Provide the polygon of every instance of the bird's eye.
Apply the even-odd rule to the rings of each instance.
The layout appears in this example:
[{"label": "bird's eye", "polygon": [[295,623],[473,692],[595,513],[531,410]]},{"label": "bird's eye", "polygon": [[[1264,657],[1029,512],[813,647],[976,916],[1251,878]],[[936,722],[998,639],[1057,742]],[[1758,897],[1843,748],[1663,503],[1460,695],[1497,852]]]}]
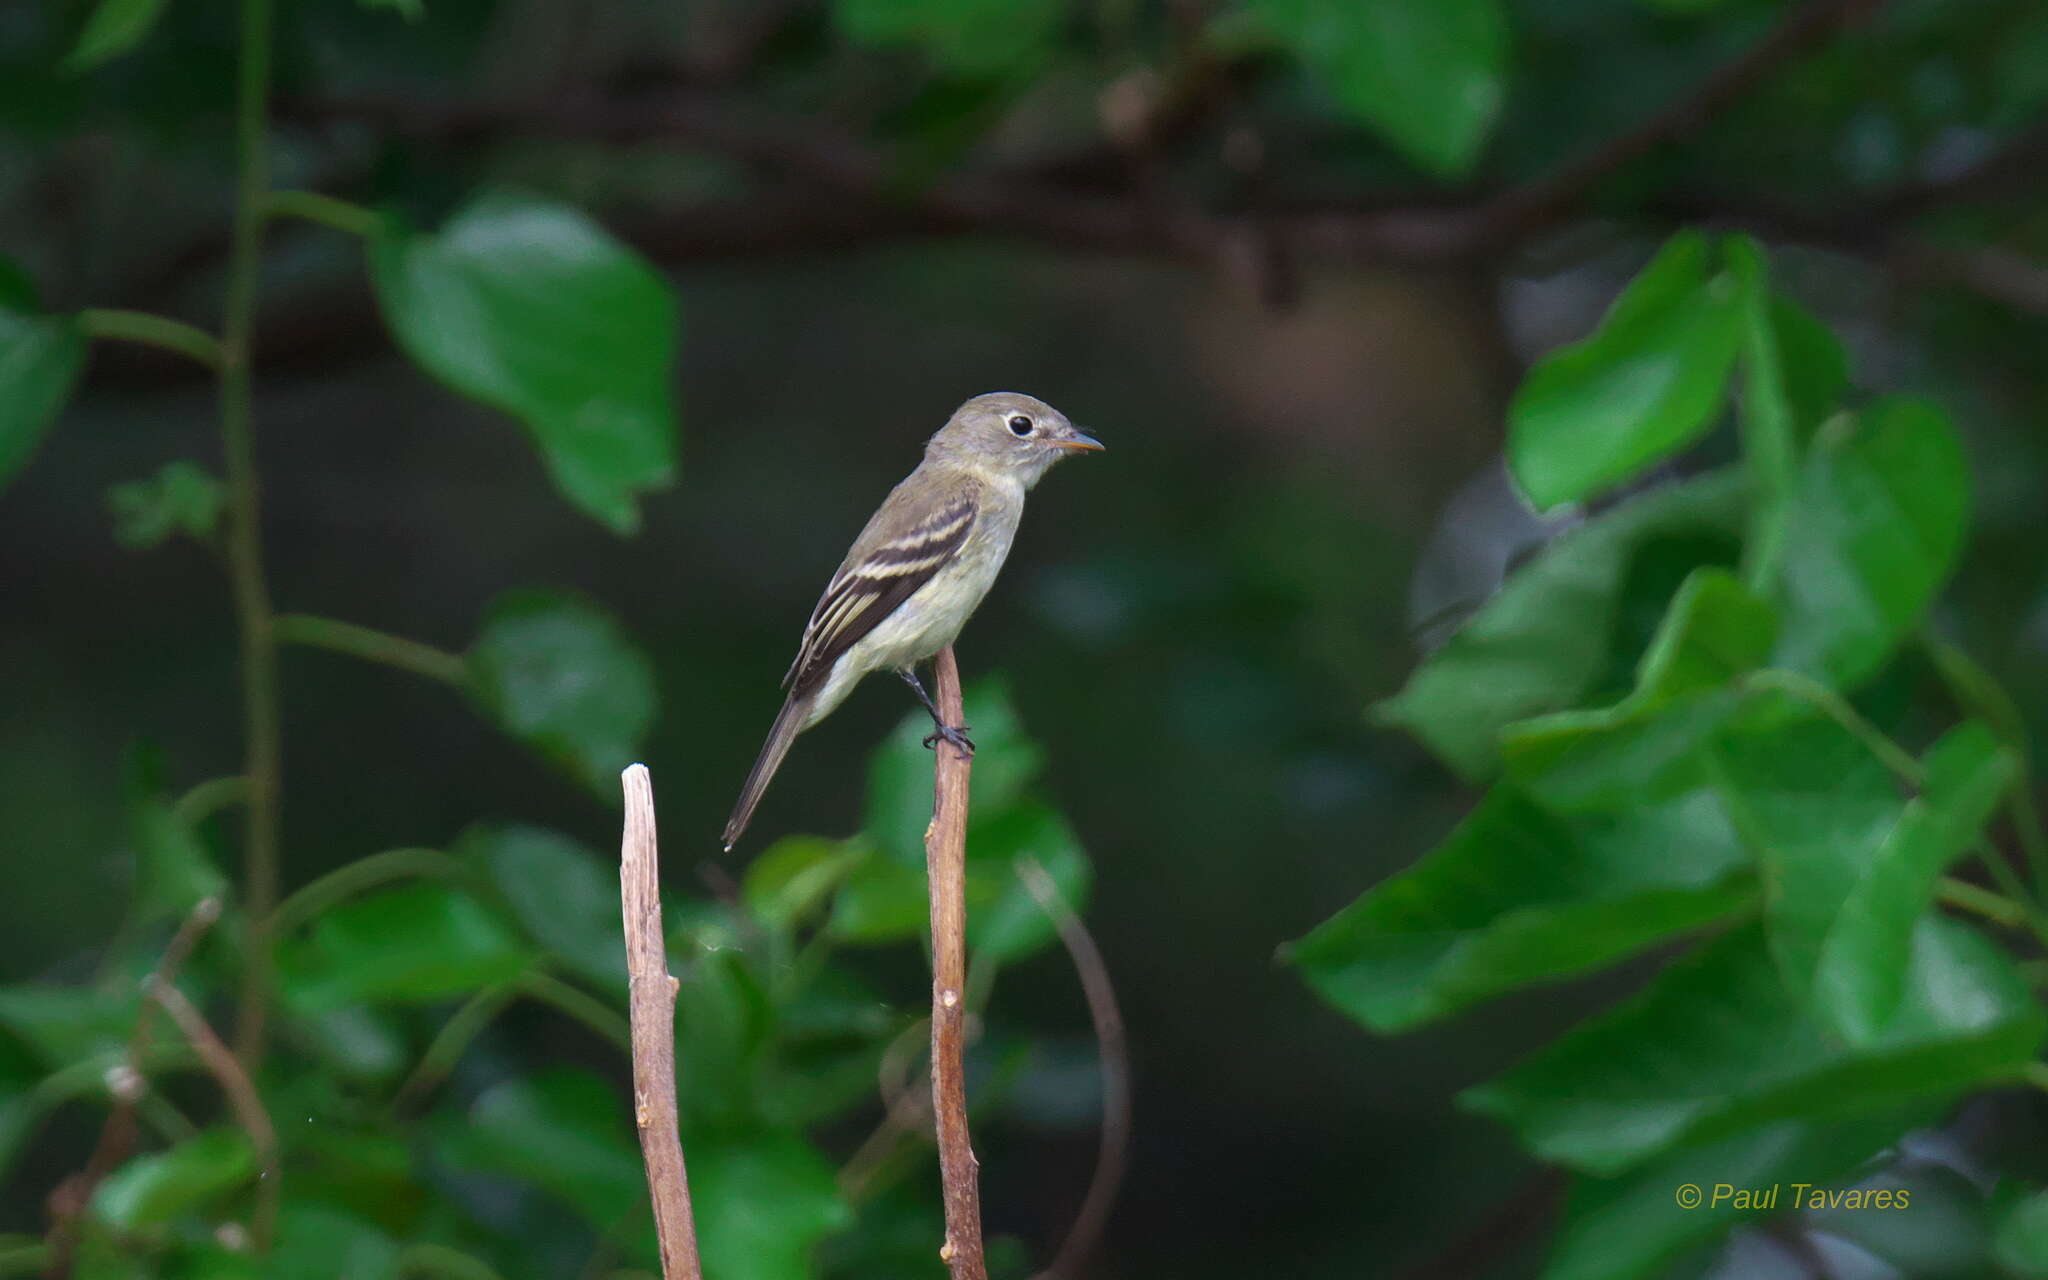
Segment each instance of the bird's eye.
[{"label": "bird's eye", "polygon": [[1009,418],[1007,425],[1014,435],[1021,437],[1029,435],[1033,428],[1033,423],[1030,417],[1021,414]]}]

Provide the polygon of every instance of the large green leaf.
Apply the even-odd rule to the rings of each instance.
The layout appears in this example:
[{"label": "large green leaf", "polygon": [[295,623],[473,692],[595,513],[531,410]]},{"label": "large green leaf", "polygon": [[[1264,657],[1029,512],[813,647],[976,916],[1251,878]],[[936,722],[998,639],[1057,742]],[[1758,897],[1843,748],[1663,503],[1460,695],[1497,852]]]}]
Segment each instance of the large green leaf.
[{"label": "large green leaf", "polygon": [[1587,971],[1742,909],[1755,895],[1743,850],[1713,794],[1703,791],[1615,815],[1589,815],[1568,821],[1533,804],[1508,783],[1496,786],[1458,829],[1416,866],[1376,887],[1290,949],[1307,982],[1334,1005],[1378,1031],[1396,1031],[1435,1019],[1517,986]]},{"label": "large green leaf", "polygon": [[686,1155],[706,1276],[738,1280],[812,1280],[818,1272],[810,1256],[822,1238],[852,1224],[852,1213],[840,1194],[834,1169],[814,1148],[794,1135],[760,1130],[751,1134],[694,1138],[687,1144]]},{"label": "large green leaf", "polygon": [[[1786,1209],[1795,1183],[1824,1184],[1851,1171],[1916,1124],[1933,1119],[1937,1112],[1924,1105],[1832,1122],[1780,1121],[1713,1142],[1685,1146],[1628,1173],[1609,1178],[1582,1177],[1575,1182],[1542,1280],[1646,1280],[1668,1274],[1667,1268],[1693,1248],[1719,1237],[1741,1223],[1774,1211],[1758,1204],[1757,1191],[1780,1187],[1775,1210]],[[1690,1189],[1698,1192],[1698,1204],[1678,1199]]]},{"label": "large green leaf", "polygon": [[620,770],[633,761],[658,709],[652,664],[608,615],[582,599],[548,590],[527,589],[505,593],[490,604],[481,633],[467,656],[469,680],[476,700],[499,725],[557,763],[608,801],[618,802]]},{"label": "large green leaf", "polygon": [[271,1280],[331,1280],[341,1276],[349,1280],[398,1280],[404,1272],[400,1262],[401,1250],[397,1242],[373,1222],[357,1214],[335,1206],[294,1200],[281,1207],[274,1248],[264,1260],[261,1274]]},{"label": "large green leaf", "polygon": [[838,841],[812,836],[793,836],[782,839],[755,858],[749,866],[742,882],[742,899],[753,916],[770,928],[786,931],[827,901],[848,875],[872,853],[856,841]]},{"label": "large green leaf", "polygon": [[17,1035],[51,1071],[92,1058],[124,1052],[140,1007],[140,993],[132,986],[120,992],[93,987],[50,983],[32,983],[0,987],[0,1026]]},{"label": "large green leaf", "polygon": [[1724,569],[1705,567],[1694,571],[1678,591],[1638,667],[1635,687],[1626,698],[1607,708],[1558,712],[1516,723],[1503,730],[1501,747],[1508,774],[1553,808],[1624,810],[1646,799],[1669,797],[1705,781],[1707,747],[1737,710],[1741,699],[1732,681],[1767,661],[1777,630],[1774,612]]},{"label": "large green leaf", "polygon": [[1591,336],[1544,357],[1527,375],[1510,408],[1508,458],[1516,480],[1539,509],[1582,500],[1629,479],[1700,438],[1723,407],[1742,332],[1742,289],[1734,277],[1713,264],[1714,248],[1702,233],[1680,232],[1626,288]]},{"label": "large green leaf", "polygon": [[1788,989],[1766,949],[1760,925],[1735,930],[1666,969],[1649,987],[1621,1007],[1574,1030],[1502,1077],[1462,1095],[1467,1105],[1510,1123],[1539,1157],[1598,1174],[1617,1174],[1681,1143],[1714,1140],[1756,1125],[1788,1119],[1840,1119],[1951,1097],[1973,1087],[2016,1079],[2038,1049],[2048,1022],[2007,957],[1975,933],[1944,919],[1928,916],[1917,925],[1899,1013],[1873,1043],[1852,1048],[1811,1015],[1809,1004]]},{"label": "large green leaf", "polygon": [[834,0],[832,11],[837,27],[852,41],[877,48],[912,47],[922,51],[939,70],[967,79],[984,79],[1006,75],[1026,75],[1046,55],[1059,25],[1071,6],[1064,0]]},{"label": "large green leaf", "polygon": [[[1771,914],[1779,951],[1811,958],[1810,981],[1814,1008],[1854,1044],[1875,1043],[1898,1009],[1916,924],[1932,903],[1939,874],[1971,844],[2019,770],[1984,727],[1971,723],[1946,735],[1926,755],[1924,789],[1908,802],[1877,806],[1893,815],[1874,848],[1858,812],[1834,840],[1823,837],[1786,851],[1766,848],[1763,856],[1781,867],[1787,853],[1822,865],[1781,875]],[[1761,786],[1782,785],[1785,772],[1811,778],[1798,763],[1776,752],[1760,753],[1747,767],[1749,782]],[[1775,780],[1758,776],[1774,762],[1782,774]],[[1757,824],[1764,839],[1772,832],[1769,818]],[[1731,801],[1746,810],[1754,807],[1745,795]]]},{"label": "large green leaf", "polygon": [[627,983],[618,880],[612,862],[572,839],[544,828],[515,824],[477,827],[465,833],[460,844],[461,855],[479,860],[526,933],[574,972],[599,986],[623,991]]},{"label": "large green leaf", "polygon": [[136,854],[135,914],[143,923],[186,916],[201,900],[224,896],[230,887],[226,876],[218,869],[199,832],[180,816],[162,792],[162,753],[144,743],[130,749],[123,770],[130,835]]},{"label": "large green leaf", "polygon": [[1253,0],[1252,10],[1303,64],[1310,68],[1343,105],[1391,141],[1414,162],[1437,174],[1451,176],[1469,171],[1497,117],[1505,95],[1509,45],[1506,16],[1498,0],[1376,0],[1371,4],[1340,0]]},{"label": "large green leaf", "polygon": [[1818,437],[1802,472],[1788,522],[1778,599],[1783,623],[1774,663],[1847,688],[1873,674],[1917,623],[1949,574],[1963,543],[1969,507],[1968,476],[1960,445],[1943,412],[1923,402],[1893,399],[1873,406],[1859,417],[1832,420]]},{"label": "large green leaf", "polygon": [[457,1168],[500,1174],[534,1186],[582,1213],[599,1230],[610,1230],[647,1214],[647,1188],[633,1127],[623,1100],[608,1082],[586,1071],[559,1067],[533,1076],[508,1079],[483,1092],[471,1105],[460,1123],[447,1123],[438,1128],[436,1148],[441,1158]]},{"label": "large green leaf", "polygon": [[1068,910],[1083,912],[1093,872],[1075,832],[1056,811],[1036,803],[1024,803],[971,824],[968,837],[968,941],[980,957],[996,964],[1023,958],[1050,943],[1057,935],[1052,919],[1027,888],[1018,871],[1027,860],[1038,864],[1047,874]]},{"label": "large green leaf", "polygon": [[88,70],[123,54],[140,44],[155,24],[165,4],[165,0],[100,0],[63,62],[65,69],[72,71]]},{"label": "large green leaf", "polygon": [[93,1210],[102,1221],[124,1232],[170,1221],[190,1210],[212,1203],[249,1181],[257,1172],[256,1155],[248,1137],[238,1129],[212,1129],[166,1150],[137,1157],[110,1174],[94,1194]]},{"label": "large green leaf", "polygon": [[317,918],[306,937],[283,947],[280,968],[286,994],[299,1009],[317,1011],[365,1002],[420,1001],[454,998],[515,976],[533,962],[533,953],[511,925],[475,898],[443,883],[416,882],[370,894],[335,907]]},{"label": "large green leaf", "polygon": [[82,368],[86,352],[87,341],[72,318],[37,315],[0,305],[0,488],[24,466],[68,398]]},{"label": "large green leaf", "polygon": [[1645,604],[1662,616],[1666,598],[1636,570],[1643,561],[1674,561],[1678,578],[1699,563],[1729,563],[1735,558],[1744,510],[1744,480],[1729,470],[1644,495],[1557,539],[1512,577],[1458,633],[1416,670],[1400,693],[1375,706],[1376,720],[1412,732],[1468,781],[1485,781],[1499,770],[1498,735],[1511,722],[1580,705],[1599,694],[1617,663],[1634,662],[1624,625]]},{"label": "large green leaf", "polygon": [[402,348],[424,369],[456,390],[518,418],[534,436],[557,486],[570,501],[622,534],[638,528],[637,495],[670,485],[675,469],[675,410],[672,380],[679,330],[675,300],[653,267],[572,208],[497,193],[478,199],[433,233],[419,232],[388,221],[373,240],[371,256],[376,291],[385,319]]},{"label": "large green leaf", "polygon": [[1998,1225],[1995,1236],[1995,1250],[1998,1260],[2014,1273],[2029,1280],[2048,1278],[2048,1191],[2039,1191],[2020,1200],[2005,1213]]}]

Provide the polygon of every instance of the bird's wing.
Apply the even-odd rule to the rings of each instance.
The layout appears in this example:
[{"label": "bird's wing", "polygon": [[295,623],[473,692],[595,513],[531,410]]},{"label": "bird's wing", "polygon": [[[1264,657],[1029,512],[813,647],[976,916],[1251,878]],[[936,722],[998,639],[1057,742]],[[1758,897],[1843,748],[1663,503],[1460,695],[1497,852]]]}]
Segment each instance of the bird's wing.
[{"label": "bird's wing", "polygon": [[799,698],[824,680],[839,657],[875,628],[954,559],[966,543],[979,511],[972,490],[958,493],[923,518],[911,520],[896,516],[891,502],[884,505],[826,588],[806,625],[799,652],[783,682]]}]

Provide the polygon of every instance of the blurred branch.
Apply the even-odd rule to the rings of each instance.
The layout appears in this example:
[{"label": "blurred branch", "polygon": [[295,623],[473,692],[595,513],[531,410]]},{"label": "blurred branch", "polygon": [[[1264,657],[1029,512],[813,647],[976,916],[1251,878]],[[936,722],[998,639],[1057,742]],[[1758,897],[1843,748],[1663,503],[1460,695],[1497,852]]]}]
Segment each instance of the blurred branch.
[{"label": "blurred branch", "polygon": [[[966,1031],[966,836],[972,756],[968,749],[949,739],[934,741],[934,811],[925,836],[929,889],[933,963],[931,1078],[936,1137],[939,1149],[946,1239],[939,1253],[954,1280],[988,1280],[982,1243],[977,1160],[971,1147],[964,1067]],[[950,645],[940,650],[934,660],[935,699],[945,726],[963,725],[964,709],[957,661]]]},{"label": "blurred branch", "polygon": [[463,657],[428,645],[355,624],[307,614],[278,615],[271,624],[276,642],[323,648],[457,685],[465,682],[467,669]]},{"label": "blurred branch", "polygon": [[[1009,235],[1064,250],[1164,257],[1226,274],[1288,272],[1315,260],[1441,267],[1493,262],[1577,216],[1605,181],[1658,148],[1693,134],[1775,72],[1871,14],[1884,0],[1811,0],[1791,10],[1755,43],[1651,115],[1519,187],[1449,196],[1378,191],[1308,208],[1247,209],[1163,199],[1148,168],[1131,163],[1134,145],[1150,156],[1216,122],[1238,67],[1195,51],[1135,93],[1127,111],[1105,90],[1105,144],[1025,163],[958,171],[909,186],[888,152],[825,120],[784,115],[743,97],[732,68],[641,75],[626,94],[583,92],[489,101],[419,100],[386,95],[284,99],[276,114],[315,131],[345,121],[447,149],[469,149],[511,136],[548,136],[617,144],[652,142],[728,156],[755,174],[760,190],[743,198],[612,219],[616,232],[663,264],[853,249],[877,244],[981,233]],[[1812,245],[1864,257],[1909,282],[1958,287],[2021,310],[2048,315],[2048,269],[2004,250],[1939,248],[1915,238],[1903,224],[1932,209],[2039,182],[2048,169],[2048,127],[2042,125],[1954,174],[1921,180],[1834,211],[1772,209],[1739,192],[1661,192],[1634,206],[1634,216],[1653,225],[1700,222],[1742,226],[1775,241]],[[374,310],[359,292],[327,293],[264,316],[264,358],[332,360],[338,350],[372,350],[383,338]],[[171,256],[177,277],[214,262],[226,246],[214,241]],[[303,192],[269,196],[272,211],[316,214],[331,198]],[[165,363],[131,359],[113,368],[134,378],[180,376]],[[766,14],[737,47],[752,52],[780,29]],[[320,219],[355,231],[369,211],[336,201],[349,217]]]},{"label": "blurred branch", "polygon": [[173,816],[184,826],[194,826],[229,806],[244,802],[248,793],[247,779],[239,774],[212,779],[195,785],[178,798],[173,805]]},{"label": "blurred branch", "polygon": [[[152,1004],[146,998],[137,1009],[136,1021],[119,1064],[105,1075],[115,1103],[106,1118],[85,1169],[61,1185],[51,1196],[54,1220],[42,1275],[57,1280],[71,1275],[78,1241],[78,1225],[101,1181],[133,1153],[137,1137],[136,1108],[150,1088],[142,1067],[149,1055]],[[144,994],[171,985],[203,935],[219,918],[223,905],[219,897],[206,897],[192,908],[143,983]]]},{"label": "blurred branch", "polygon": [[1399,1273],[1400,1280],[1475,1280],[1494,1274],[1521,1243],[1538,1234],[1553,1218],[1565,1188],[1564,1176],[1555,1169],[1539,1169],[1489,1212],[1477,1227],[1432,1260]]},{"label": "blurred branch", "polygon": [[87,336],[94,339],[133,342],[184,355],[200,365],[217,373],[222,365],[221,344],[215,336],[195,326],[146,312],[113,309],[89,308],[78,314],[79,329]]},{"label": "blurred branch", "polygon": [[276,640],[263,551],[252,402],[254,339],[263,262],[263,203],[269,188],[268,140],[273,14],[270,0],[240,0],[237,61],[235,191],[219,364],[220,428],[228,495],[225,545],[240,649],[246,796],[241,894],[246,911],[246,936],[235,1035],[243,1066],[256,1071],[263,1055],[275,964],[268,927],[279,896],[282,765],[282,723]]},{"label": "blurred branch", "polygon": [[250,1231],[253,1250],[260,1257],[269,1251],[279,1208],[280,1176],[276,1133],[255,1086],[240,1061],[175,985],[156,983],[153,978],[147,982],[148,994],[171,1017],[222,1090],[239,1124],[249,1135],[260,1165],[256,1191],[256,1207]]},{"label": "blurred branch", "polygon": [[388,881],[409,878],[467,879],[469,872],[463,863],[439,849],[406,847],[383,851],[346,864],[295,891],[276,909],[268,929],[272,939],[284,937],[328,908],[367,889]]},{"label": "blurred branch", "polygon": [[1019,877],[1051,921],[1074,964],[1088,1002],[1098,1042],[1103,1090],[1103,1116],[1096,1168],[1072,1229],[1043,1277],[1075,1277],[1096,1249],[1125,1172],[1131,1128],[1132,1106],[1128,1049],[1124,1025],[1103,956],[1082,920],[1062,898],[1055,881],[1036,860],[1025,858],[1017,866]]},{"label": "blurred branch", "polygon": [[1553,172],[1490,199],[1479,212],[1480,239],[1513,242],[1530,230],[1549,226],[1579,208],[1600,182],[1664,144],[1694,132],[1784,64],[1819,47],[1844,28],[1871,15],[1885,0],[1812,0],[1789,11],[1775,27],[1742,54],[1709,74],[1698,86],[1633,127],[1596,146]]},{"label": "blurred branch", "polygon": [[644,764],[633,764],[622,773],[625,807],[621,862],[622,913],[630,987],[630,1031],[635,1093],[635,1114],[648,1180],[665,1280],[703,1280],[680,1133],[676,1089],[674,1016],[678,981],[668,972],[660,897],[657,838],[650,776]]}]

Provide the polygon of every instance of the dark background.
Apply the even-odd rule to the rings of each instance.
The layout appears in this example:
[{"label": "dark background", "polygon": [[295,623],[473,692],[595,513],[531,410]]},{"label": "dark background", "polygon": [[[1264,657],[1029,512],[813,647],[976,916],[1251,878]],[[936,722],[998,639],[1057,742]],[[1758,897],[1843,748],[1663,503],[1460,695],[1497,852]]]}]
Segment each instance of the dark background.
[{"label": "dark background", "polygon": [[[1274,954],[1447,831],[1471,797],[1408,741],[1368,726],[1365,705],[1397,687],[1438,604],[1481,595],[1531,526],[1496,475],[1504,405],[1527,358],[1584,331],[1668,226],[1651,210],[1754,163],[1743,201],[1813,203],[1844,179],[1760,163],[1816,133],[1810,156],[1855,159],[1859,126],[1937,84],[1830,84],[1825,111],[1803,115],[1769,92],[1620,181],[1635,215],[1568,221],[1489,263],[1301,260],[1283,306],[1245,275],[1144,247],[1062,242],[1000,226],[661,255],[654,204],[690,190],[699,153],[660,134],[619,146],[511,126],[471,149],[365,124],[284,126],[279,166],[429,211],[475,180],[507,178],[584,203],[661,260],[682,306],[681,478],[624,541],[562,503],[515,425],[425,380],[387,349],[339,236],[295,227],[277,234],[256,405],[273,594],[280,611],[317,611],[459,650],[495,593],[532,582],[574,588],[615,613],[657,662],[662,711],[648,745],[673,885],[698,890],[692,857],[735,870],[713,839],[772,714],[801,622],[848,539],[958,401],[994,388],[1040,395],[1109,446],[1052,474],[1034,494],[1010,567],[958,645],[967,678],[1003,672],[1028,729],[1048,747],[1046,790],[1082,834],[1097,874],[1089,913],[1130,1024],[1137,1145],[1102,1274],[1137,1277],[1398,1275],[1529,1202],[1530,1165],[1499,1126],[1454,1111],[1450,1099],[1633,978],[1524,994],[1426,1033],[1379,1039],[1320,1004]],[[99,494],[172,458],[214,456],[212,388],[167,359],[100,347],[77,402],[0,506],[0,980],[70,975],[113,930],[128,877],[117,762],[137,736],[162,742],[193,779],[235,771],[240,753],[232,623],[218,566],[191,543],[137,556],[115,547]],[[204,240],[225,190],[218,115],[226,51],[219,15],[180,3],[148,55],[32,112],[15,91],[0,242],[41,274],[53,304],[166,302],[205,317],[219,286]],[[2039,317],[1859,247],[1782,235],[1779,274],[1851,340],[1858,389],[1922,389],[1948,402],[1971,440],[1978,528],[1946,615],[2044,727],[2048,621]],[[444,844],[481,814],[540,823],[607,847],[616,815],[486,725],[448,689],[318,652],[285,652],[287,885],[384,847]],[[283,113],[371,82],[454,102],[637,90],[635,22],[570,4],[429,3],[423,25],[325,4],[285,18]],[[1500,154],[1477,182],[1503,181],[1633,121],[1772,27],[1778,7],[1730,4],[1692,24],[1622,4],[1514,7],[1529,61]],[[1093,1159],[1088,1018],[1066,959],[1053,951],[1002,977],[993,1015],[1079,1065],[981,1132],[991,1228],[1056,1242]],[[857,827],[866,753],[905,712],[907,692],[878,679],[795,748],[748,840]],[[1247,76],[1248,118],[1269,110],[1280,172],[1304,199],[1389,167],[1366,140],[1291,143],[1284,91]],[[828,35],[800,26],[761,54],[760,82],[831,76]],[[1898,16],[1866,38],[1940,64],[1958,36]],[[1563,101],[1561,84],[1603,73],[1609,105]],[[1900,182],[1943,170],[1897,138]]]}]

